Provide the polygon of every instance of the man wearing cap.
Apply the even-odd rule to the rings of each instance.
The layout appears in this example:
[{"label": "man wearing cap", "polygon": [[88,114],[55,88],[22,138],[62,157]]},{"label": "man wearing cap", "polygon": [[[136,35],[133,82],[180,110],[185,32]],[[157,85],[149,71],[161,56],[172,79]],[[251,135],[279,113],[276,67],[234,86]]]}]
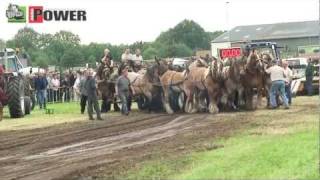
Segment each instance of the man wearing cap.
[{"label": "man wearing cap", "polygon": [[288,66],[288,62],[284,60],[282,62],[282,66],[283,66],[286,77],[285,80],[285,88],[286,96],[288,99],[288,104],[291,105],[291,99],[292,101],[291,95],[292,97],[291,88],[292,77],[293,75],[292,71]]},{"label": "man wearing cap", "polygon": [[272,66],[264,71],[266,71],[266,73],[270,74],[270,76],[272,83],[270,93],[270,101],[271,107],[269,108],[273,109],[277,108],[276,97],[277,93],[279,92],[285,106],[285,109],[288,109],[289,107],[287,98],[285,94],[285,78],[286,78],[284,69],[282,67],[278,66],[276,61],[274,60],[272,60]]},{"label": "man wearing cap", "polygon": [[88,75],[84,83],[84,87],[87,94],[88,108],[87,106],[88,110],[89,120],[94,120],[93,115],[93,107],[97,115],[97,119],[99,120],[103,120],[101,117],[101,115],[98,102],[97,90],[96,86],[96,82],[93,76],[93,70],[91,69],[88,70]]},{"label": "man wearing cap", "polygon": [[130,82],[128,78],[128,66],[125,66],[120,69],[121,76],[117,79],[116,84],[116,93],[120,98],[122,106],[121,109],[121,113],[124,115],[128,115],[129,113],[128,106],[129,92],[130,86]]}]

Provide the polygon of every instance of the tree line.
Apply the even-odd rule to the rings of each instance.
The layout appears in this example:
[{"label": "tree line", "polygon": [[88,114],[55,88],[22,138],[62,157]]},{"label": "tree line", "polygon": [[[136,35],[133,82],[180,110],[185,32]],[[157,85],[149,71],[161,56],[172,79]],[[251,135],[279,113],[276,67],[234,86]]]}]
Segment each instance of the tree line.
[{"label": "tree line", "polygon": [[13,38],[5,42],[0,39],[0,47],[5,45],[8,48],[19,48],[21,53],[28,57],[32,66],[37,66],[45,68],[51,65],[56,65],[67,68],[82,65],[86,63],[92,64],[101,59],[103,55],[103,51],[106,47],[110,50],[114,60],[120,60],[122,54],[126,48],[130,48],[132,50],[139,48],[142,52],[144,59],[151,59],[155,56],[162,57],[185,57],[193,55],[196,50],[201,50],[210,49],[210,42],[225,31],[206,32],[198,23],[191,20],[183,20],[174,27],[162,33],[152,42],[144,42],[140,41],[132,44],[127,44],[113,45],[109,43],[91,43],[87,45],[81,44],[80,36],[68,31],[60,31],[54,34],[40,33],[29,27],[25,27],[19,30]]}]

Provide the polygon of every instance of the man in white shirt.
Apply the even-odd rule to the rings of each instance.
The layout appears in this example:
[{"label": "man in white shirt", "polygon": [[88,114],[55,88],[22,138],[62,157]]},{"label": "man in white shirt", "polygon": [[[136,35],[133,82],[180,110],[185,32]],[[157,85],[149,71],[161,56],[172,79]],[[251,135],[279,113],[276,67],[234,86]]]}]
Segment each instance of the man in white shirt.
[{"label": "man in white shirt", "polygon": [[133,60],[135,64],[135,65],[140,66],[142,65],[143,58],[142,58],[140,49],[136,49],[135,54],[134,56],[133,54]]},{"label": "man in white shirt", "polygon": [[283,62],[282,60],[282,66],[283,66],[286,77],[285,82],[285,89],[286,95],[288,99],[288,104],[291,105],[292,98],[291,97],[291,84],[293,75],[292,71],[288,66],[288,62],[284,60]]},{"label": "man in white shirt", "polygon": [[128,63],[128,62],[133,60],[132,55],[130,52],[130,50],[128,47],[122,55],[121,58],[122,63]]},{"label": "man in white shirt", "polygon": [[76,79],[73,86],[74,93],[74,97],[75,101],[79,101],[80,99],[80,90],[79,86],[81,78],[83,71],[84,70],[79,70],[81,71],[77,72]]},{"label": "man in white shirt", "polygon": [[276,97],[277,93],[279,92],[285,106],[285,109],[289,109],[288,100],[285,94],[285,78],[286,80],[285,72],[283,68],[277,65],[275,60],[272,61],[273,65],[270,68],[266,69],[266,73],[270,74],[271,79],[272,83],[270,93],[270,101],[271,107],[269,107],[273,109],[277,108]]},{"label": "man in white shirt", "polygon": [[54,102],[58,101],[59,99],[59,95],[60,81],[58,77],[57,78],[57,74],[53,74],[53,79],[52,77],[51,81],[53,92],[53,98]]}]

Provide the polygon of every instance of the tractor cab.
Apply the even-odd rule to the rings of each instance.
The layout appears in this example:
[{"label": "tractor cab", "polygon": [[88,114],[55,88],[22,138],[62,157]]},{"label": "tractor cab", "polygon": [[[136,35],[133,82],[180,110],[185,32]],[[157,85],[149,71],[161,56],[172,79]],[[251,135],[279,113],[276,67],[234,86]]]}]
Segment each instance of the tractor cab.
[{"label": "tractor cab", "polygon": [[10,48],[5,48],[4,50],[0,50],[0,64],[4,66],[5,71],[4,76],[4,87],[2,87],[5,93],[8,98],[8,102],[4,103],[8,105],[10,116],[13,118],[20,118],[27,114],[30,114],[32,105],[31,98],[30,83],[29,79],[24,76],[19,72],[23,67],[20,61],[16,51]]},{"label": "tractor cab", "polygon": [[272,42],[254,42],[246,44],[244,48],[245,52],[245,53],[249,53],[251,49],[252,50],[256,50],[260,53],[262,54],[266,53],[272,55],[272,58],[277,60],[277,62],[280,62],[280,53],[279,49],[280,47],[276,44],[278,43]]},{"label": "tractor cab", "polygon": [[5,48],[4,50],[0,50],[0,64],[1,64],[5,67],[6,73],[19,72],[19,70],[23,68],[23,66],[20,61],[17,55],[16,51],[10,48]]},{"label": "tractor cab", "polygon": [[266,53],[271,55],[273,59],[276,59],[279,63],[280,59],[280,53],[279,49],[280,47],[274,42],[252,42],[250,43],[246,43],[237,47],[225,48],[219,49],[218,54],[219,52],[219,57],[222,59],[239,57],[244,55],[247,56],[248,56],[251,50],[259,51],[257,52],[260,53]]}]

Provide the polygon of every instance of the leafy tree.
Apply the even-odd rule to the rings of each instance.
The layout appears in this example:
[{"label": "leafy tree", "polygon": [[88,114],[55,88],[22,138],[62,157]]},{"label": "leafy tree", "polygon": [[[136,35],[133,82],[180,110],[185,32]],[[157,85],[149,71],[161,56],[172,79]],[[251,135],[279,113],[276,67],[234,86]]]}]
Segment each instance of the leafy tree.
[{"label": "leafy tree", "polygon": [[183,20],[183,21],[176,25],[174,28],[170,29],[166,32],[161,33],[159,37],[155,40],[168,45],[183,43],[193,50],[200,49],[207,49],[210,47],[210,43],[209,37],[208,35],[200,25],[191,20]]},{"label": "leafy tree", "polygon": [[[128,45],[123,44],[119,45],[115,45],[102,43],[91,43],[88,45],[80,45],[80,38],[78,35],[68,31],[60,31],[54,34],[40,34],[31,28],[26,27],[19,30],[13,39],[6,41],[6,47],[16,48],[20,48],[20,52],[31,58],[33,65],[44,67],[50,65],[66,66],[68,67],[82,65],[86,63],[94,63],[101,60],[105,48],[109,49],[115,61],[120,60],[122,54],[126,48],[130,48],[134,54],[135,49],[141,49],[144,59],[151,59],[155,56],[162,57],[178,57],[191,56],[196,49],[209,49],[211,40],[212,40],[224,32],[225,31],[205,32],[204,30],[200,25],[191,20],[184,20],[169,30],[161,33],[154,42],[146,42],[138,41],[132,44]],[[4,43],[0,39],[0,48]]]},{"label": "leafy tree", "polygon": [[25,49],[25,51],[29,53],[30,52],[36,49],[38,44],[39,34],[34,29],[26,27],[20,29],[14,37],[12,42],[14,46],[11,48],[21,48]]},{"label": "leafy tree", "polygon": [[67,31],[59,31],[51,37],[47,35],[47,38],[49,39],[45,40],[50,42],[47,46],[46,45],[44,50],[53,61],[54,62],[56,62],[55,66],[56,65],[62,66],[65,65],[65,62],[62,62],[62,58],[68,50],[69,52],[71,48],[72,49],[75,49],[75,47],[80,48],[79,43],[80,45],[80,40],[79,36]]},{"label": "leafy tree", "polygon": [[86,63],[84,59],[83,54],[79,47],[74,47],[67,49],[61,58],[61,65],[64,67],[68,67],[81,66],[85,64]]},{"label": "leafy tree", "polygon": [[188,57],[193,55],[193,53],[192,49],[191,49],[187,46],[185,44],[179,43],[180,44],[175,44],[171,46],[171,50],[172,54],[169,54],[168,57]]},{"label": "leafy tree", "polygon": [[208,36],[209,36],[209,40],[212,41],[213,40],[222,34],[226,32],[227,31],[216,31],[212,32],[207,32]]},{"label": "leafy tree", "polygon": [[90,55],[87,60],[89,64],[94,64],[96,61],[96,59],[94,55]]},{"label": "leafy tree", "polygon": [[38,48],[40,49],[44,49],[48,48],[50,44],[51,44],[54,39],[52,38],[54,38],[52,34],[40,34],[38,41]]},{"label": "leafy tree", "polygon": [[151,47],[147,48],[149,49],[144,50],[142,56],[143,54],[144,59],[152,59],[156,56],[159,56],[158,52],[155,48]]},{"label": "leafy tree", "polygon": [[71,33],[73,32],[65,31],[60,31],[53,35],[54,40],[62,42],[71,44],[75,46],[80,44],[80,37],[78,35]]},{"label": "leafy tree", "polygon": [[6,42],[4,40],[0,39],[0,50],[5,48],[6,46]]}]

